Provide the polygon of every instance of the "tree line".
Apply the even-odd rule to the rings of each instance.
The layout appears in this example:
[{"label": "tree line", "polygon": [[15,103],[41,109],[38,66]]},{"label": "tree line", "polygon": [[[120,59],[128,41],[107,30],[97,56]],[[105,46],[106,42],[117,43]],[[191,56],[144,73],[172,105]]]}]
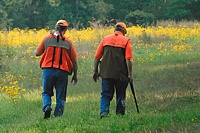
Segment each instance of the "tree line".
[{"label": "tree line", "polygon": [[66,19],[69,23],[69,27],[79,29],[88,27],[95,24],[100,25],[113,25],[118,21],[122,21],[130,25],[139,25],[143,26],[155,24],[157,21],[164,20],[172,20],[176,21],[187,20],[200,20],[200,9],[199,11],[200,4],[200,0],[27,0],[0,0],[0,28],[12,29],[17,27],[22,29],[27,28],[32,28],[36,29],[45,28],[53,28],[57,20],[62,19]]}]

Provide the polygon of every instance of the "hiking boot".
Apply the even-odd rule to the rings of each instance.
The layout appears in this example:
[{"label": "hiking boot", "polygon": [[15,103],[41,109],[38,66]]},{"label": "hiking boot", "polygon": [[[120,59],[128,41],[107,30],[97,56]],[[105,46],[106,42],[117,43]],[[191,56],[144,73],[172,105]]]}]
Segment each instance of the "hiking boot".
[{"label": "hiking boot", "polygon": [[51,113],[51,109],[47,109],[44,114],[44,119],[50,118]]},{"label": "hiking boot", "polygon": [[103,117],[107,117],[109,115],[106,113],[102,113],[100,116],[101,120]]}]

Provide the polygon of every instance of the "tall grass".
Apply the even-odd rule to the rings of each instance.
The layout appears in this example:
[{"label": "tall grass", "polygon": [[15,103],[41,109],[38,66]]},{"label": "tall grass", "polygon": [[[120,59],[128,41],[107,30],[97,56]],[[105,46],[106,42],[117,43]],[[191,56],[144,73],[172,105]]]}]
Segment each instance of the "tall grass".
[{"label": "tall grass", "polygon": [[[200,117],[200,75],[200,38],[200,27],[198,23],[194,23],[193,27],[183,27],[163,26],[142,28],[138,26],[129,27],[127,36],[132,39],[134,56],[133,67],[134,86],[140,111],[138,115],[130,89],[131,88],[127,88],[127,101],[126,114],[123,116],[115,116],[115,98],[111,103],[110,116],[104,119],[99,119],[99,102],[101,87],[101,80],[96,83],[92,81],[93,59],[97,46],[103,36],[114,32],[112,27],[102,29],[90,28],[79,31],[75,30],[70,30],[66,35],[72,39],[75,45],[78,55],[78,63],[79,67],[78,74],[78,83],[75,87],[69,83],[67,95],[67,101],[63,117],[54,118],[53,116],[47,120],[43,120],[41,94],[42,90],[41,83],[41,70],[39,67],[39,58],[34,56],[35,49],[40,41],[49,31],[42,29],[38,31],[34,30],[27,30],[15,29],[12,31],[1,31],[0,36],[0,52],[2,68],[0,70],[0,102],[0,132],[34,132],[38,133],[49,132],[64,132],[71,133],[80,132],[82,133],[95,132],[99,133],[104,132],[118,133],[125,132],[174,132],[195,133],[199,131]],[[55,105],[55,97],[53,97],[53,108]]]}]

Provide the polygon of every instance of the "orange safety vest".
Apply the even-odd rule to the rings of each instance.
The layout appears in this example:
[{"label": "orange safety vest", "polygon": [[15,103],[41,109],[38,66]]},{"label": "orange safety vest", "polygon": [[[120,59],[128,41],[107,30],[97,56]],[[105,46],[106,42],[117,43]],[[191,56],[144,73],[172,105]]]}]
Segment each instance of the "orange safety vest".
[{"label": "orange safety vest", "polygon": [[71,47],[71,42],[70,42],[65,39],[66,40],[60,40],[58,43],[57,40],[53,35],[47,37],[44,43],[44,52],[40,61],[40,67],[43,68],[55,68],[63,70],[69,72],[70,74],[73,67],[73,65],[70,57]]}]

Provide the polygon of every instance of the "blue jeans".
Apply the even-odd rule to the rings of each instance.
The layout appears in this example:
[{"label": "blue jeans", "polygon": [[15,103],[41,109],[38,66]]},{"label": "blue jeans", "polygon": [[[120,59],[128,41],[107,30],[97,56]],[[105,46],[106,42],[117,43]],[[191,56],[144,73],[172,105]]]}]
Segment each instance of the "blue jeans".
[{"label": "blue jeans", "polygon": [[126,89],[128,85],[129,84],[125,81],[122,81],[118,79],[109,79],[103,78],[102,81],[102,89],[100,101],[100,117],[103,114],[107,114],[109,113],[109,109],[110,103],[113,98],[113,96],[116,89],[116,112],[117,116],[119,114],[124,115],[125,113],[125,105],[126,93]]},{"label": "blue jeans", "polygon": [[42,78],[43,90],[42,94],[43,108],[43,112],[44,112],[48,109],[52,110],[51,108],[51,103],[52,105],[51,97],[54,95],[53,90],[55,86],[56,94],[56,105],[55,109],[54,114],[55,117],[63,115],[65,103],[66,103],[67,86],[68,82],[68,73],[65,71],[59,69],[49,68],[46,68],[42,69]]}]

